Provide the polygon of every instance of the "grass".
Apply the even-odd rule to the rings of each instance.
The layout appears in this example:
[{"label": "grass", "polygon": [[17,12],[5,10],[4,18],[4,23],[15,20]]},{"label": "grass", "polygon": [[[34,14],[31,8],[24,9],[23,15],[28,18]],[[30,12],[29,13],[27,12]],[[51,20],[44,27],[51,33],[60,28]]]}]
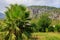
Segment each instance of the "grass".
[{"label": "grass", "polygon": [[[44,32],[40,32],[36,33],[30,33],[32,34],[30,39],[26,39],[28,38],[23,34],[25,37],[26,38],[22,37],[25,39],[22,40],[60,40],[60,33],[53,32],[49,32],[43,33]],[[2,36],[6,34],[4,33],[5,34],[1,33],[0,34],[0,39],[1,40],[3,40],[3,38],[1,38],[2,37],[4,37]]]},{"label": "grass", "polygon": [[60,34],[58,33],[48,32],[50,33],[44,33],[41,32],[37,33],[32,33],[32,37],[31,40],[60,40]]}]

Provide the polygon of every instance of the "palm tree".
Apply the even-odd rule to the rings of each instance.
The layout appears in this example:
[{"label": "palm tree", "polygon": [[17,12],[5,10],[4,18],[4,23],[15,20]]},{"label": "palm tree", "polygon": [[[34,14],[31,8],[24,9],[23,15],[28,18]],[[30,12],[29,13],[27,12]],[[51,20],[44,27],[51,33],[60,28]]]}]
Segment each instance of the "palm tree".
[{"label": "palm tree", "polygon": [[[22,34],[24,33],[25,34],[29,37],[30,34],[31,28],[29,21],[30,21],[29,16],[29,12],[25,6],[21,5],[13,4],[15,5],[10,5],[10,7],[7,7],[7,11],[5,12],[6,16],[5,21],[6,25],[4,29],[2,30],[4,31],[8,31],[5,37],[5,40],[22,40]],[[29,35],[28,35],[28,34],[29,34]]]}]

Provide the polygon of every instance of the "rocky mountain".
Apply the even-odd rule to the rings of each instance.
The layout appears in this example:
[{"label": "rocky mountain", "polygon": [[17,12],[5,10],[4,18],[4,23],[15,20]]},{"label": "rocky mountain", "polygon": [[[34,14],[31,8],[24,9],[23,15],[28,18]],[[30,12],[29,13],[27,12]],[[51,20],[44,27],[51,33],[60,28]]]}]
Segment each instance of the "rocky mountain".
[{"label": "rocky mountain", "polygon": [[55,19],[59,19],[60,21],[60,8],[53,7],[47,6],[29,6],[28,8],[31,12],[31,16],[34,17],[39,17],[40,15],[40,14],[44,13],[48,13],[52,14],[50,17],[50,18]]}]

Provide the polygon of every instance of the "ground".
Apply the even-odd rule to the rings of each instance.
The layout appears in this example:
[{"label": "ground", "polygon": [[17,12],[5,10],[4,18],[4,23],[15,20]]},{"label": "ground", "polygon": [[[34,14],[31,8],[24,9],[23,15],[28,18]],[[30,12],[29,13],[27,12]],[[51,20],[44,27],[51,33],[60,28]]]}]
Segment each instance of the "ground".
[{"label": "ground", "polygon": [[60,33],[57,33],[53,32],[55,33],[51,32],[43,33],[41,32],[37,32],[39,33],[32,33],[32,37],[31,40],[60,40]]},{"label": "ground", "polygon": [[[57,32],[46,32],[46,33],[43,33],[43,32],[31,33],[32,35],[30,39],[28,39],[26,37],[23,40],[60,40],[60,33],[57,33]],[[3,36],[5,33],[4,34],[3,33],[0,33],[0,40],[3,40],[2,36],[3,37]],[[3,34],[3,35],[2,34]]]}]

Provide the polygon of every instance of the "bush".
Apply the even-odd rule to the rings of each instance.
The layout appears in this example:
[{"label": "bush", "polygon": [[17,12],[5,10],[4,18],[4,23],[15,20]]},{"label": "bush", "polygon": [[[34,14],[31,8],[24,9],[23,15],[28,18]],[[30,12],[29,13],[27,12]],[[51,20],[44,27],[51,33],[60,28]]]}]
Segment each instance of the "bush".
[{"label": "bush", "polygon": [[49,26],[48,29],[49,32],[54,32],[54,28],[55,29],[53,26]]},{"label": "bush", "polygon": [[32,28],[31,26],[33,32],[38,32],[37,25],[34,23],[31,24]]},{"label": "bush", "polygon": [[38,21],[38,25],[40,29],[39,30],[39,31],[46,32],[46,28],[48,28],[51,23],[51,19],[50,19],[48,14],[46,13],[45,13],[41,15],[39,20]]},{"label": "bush", "polygon": [[60,32],[60,24],[57,24],[56,27],[55,27],[58,32]]}]

